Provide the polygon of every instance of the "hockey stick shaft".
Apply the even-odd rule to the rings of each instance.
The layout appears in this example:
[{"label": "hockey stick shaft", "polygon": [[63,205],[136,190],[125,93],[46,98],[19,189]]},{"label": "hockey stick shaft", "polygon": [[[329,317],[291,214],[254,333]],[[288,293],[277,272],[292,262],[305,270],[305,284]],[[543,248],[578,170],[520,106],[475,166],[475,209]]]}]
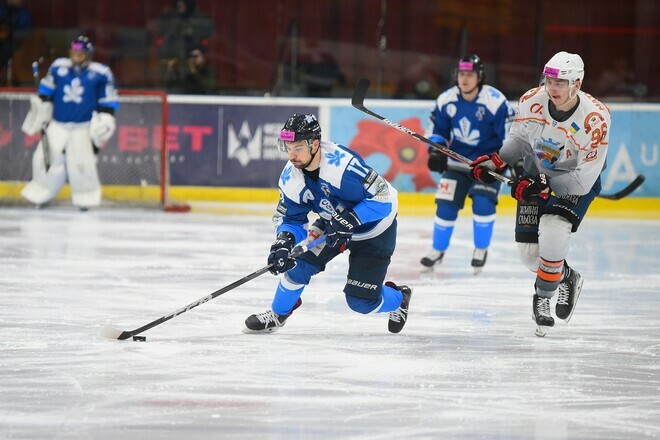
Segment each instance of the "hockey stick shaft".
[{"label": "hockey stick shaft", "polygon": [[605,199],[614,201],[619,200],[625,197],[630,194],[638,188],[645,180],[645,176],[640,174],[630,183],[623,189],[615,193],[611,194],[599,194],[598,197]]},{"label": "hockey stick shaft", "polygon": [[[41,129],[41,133],[42,147],[44,159],[44,164],[46,172],[50,169],[50,150],[46,130],[47,125],[44,125]],[[38,92],[40,82],[39,75],[39,61],[35,61],[32,63],[33,79],[34,77],[35,86]]]},{"label": "hockey stick shaft", "polygon": [[[139,328],[129,331],[123,331],[110,326],[103,326],[100,331],[101,336],[111,339],[115,339],[124,340],[144,332],[198,306],[211,300],[248,282],[260,276],[269,271],[273,264],[270,264],[220,289],[169,314],[161,317]],[[299,244],[294,247],[289,258],[294,258],[324,243],[326,239],[324,235],[307,244]]]},{"label": "hockey stick shaft", "polygon": [[[352,106],[359,110],[376,118],[384,122],[388,125],[417,139],[426,143],[452,158],[469,166],[472,161],[448,148],[429,139],[381,115],[370,110],[364,106],[364,100],[368,89],[370,85],[370,81],[365,78],[361,78],[357,83],[354,90],[352,98]],[[495,172],[489,171],[492,176],[503,183],[509,184],[513,183],[510,179]]]}]

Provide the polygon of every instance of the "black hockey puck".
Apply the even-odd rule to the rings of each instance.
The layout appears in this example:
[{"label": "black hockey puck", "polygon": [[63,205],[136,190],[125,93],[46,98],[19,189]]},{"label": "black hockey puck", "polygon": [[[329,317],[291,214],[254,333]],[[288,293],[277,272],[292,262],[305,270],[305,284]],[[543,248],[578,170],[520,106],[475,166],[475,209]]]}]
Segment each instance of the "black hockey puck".
[{"label": "black hockey puck", "polygon": [[144,342],[146,341],[146,337],[144,336],[133,336],[133,341]]}]

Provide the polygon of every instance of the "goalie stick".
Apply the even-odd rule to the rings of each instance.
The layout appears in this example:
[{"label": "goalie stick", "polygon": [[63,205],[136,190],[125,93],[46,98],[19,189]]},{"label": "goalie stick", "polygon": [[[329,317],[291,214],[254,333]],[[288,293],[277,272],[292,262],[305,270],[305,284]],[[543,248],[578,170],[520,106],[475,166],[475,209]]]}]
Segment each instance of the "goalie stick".
[{"label": "goalie stick", "polygon": [[[124,331],[108,325],[103,326],[100,330],[100,335],[106,338],[113,339],[124,340],[144,332],[173,318],[215,298],[248,282],[256,278],[269,271],[272,265],[272,263],[216,291],[169,314],[161,317],[139,328],[129,331]],[[315,247],[324,243],[326,239],[324,235],[307,244],[299,244],[294,247],[289,258],[294,258]]]},{"label": "goalie stick", "polygon": [[[469,165],[472,161],[448,148],[429,139],[381,115],[370,110],[364,106],[364,100],[371,81],[365,78],[361,78],[357,83],[354,89],[352,99],[352,106],[359,110],[376,118],[384,122],[392,127],[413,137],[433,147],[447,155],[465,164]],[[627,186],[627,187],[620,191],[611,195],[605,194],[598,195],[598,197],[610,200],[618,200],[630,194],[644,182],[646,176],[640,175]],[[513,184],[512,180],[493,171],[488,172],[498,180],[508,185]]]},{"label": "goalie stick", "polygon": [[[42,150],[43,150],[45,170],[47,172],[50,167],[50,150],[47,136],[46,131],[47,123],[41,129]],[[39,71],[39,64],[43,61],[43,57],[38,60],[33,62],[32,65],[33,76],[35,84],[37,94],[38,94],[39,84],[40,86]]]}]

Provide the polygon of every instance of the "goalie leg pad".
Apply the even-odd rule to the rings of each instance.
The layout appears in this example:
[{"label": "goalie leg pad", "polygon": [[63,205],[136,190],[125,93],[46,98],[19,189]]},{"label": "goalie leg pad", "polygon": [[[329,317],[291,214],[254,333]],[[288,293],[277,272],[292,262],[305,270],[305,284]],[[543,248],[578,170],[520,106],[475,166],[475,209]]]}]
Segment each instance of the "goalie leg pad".
[{"label": "goalie leg pad", "polygon": [[96,163],[96,159],[87,127],[74,128],[71,132],[71,139],[67,146],[66,161],[68,176],[71,189],[71,193],[72,203],[78,207],[92,207],[99,206],[101,201],[101,188]]},{"label": "goalie leg pad", "polygon": [[51,164],[48,172],[46,172],[43,157],[43,150],[42,143],[40,142],[32,158],[33,178],[21,191],[21,195],[30,202],[37,205],[45,204],[54,198],[66,182],[66,173],[64,157],[61,153],[55,155],[51,154]]},{"label": "goalie leg pad", "polygon": [[25,188],[21,192],[22,196],[32,203],[37,204],[44,204],[54,198],[66,182],[66,172],[64,154],[63,156],[64,145],[68,142],[69,136],[69,132],[62,127],[59,123],[52,121],[46,130],[46,134],[49,145],[50,155],[50,169],[46,172],[44,161],[44,154],[42,141],[39,143],[32,158],[32,179]]}]

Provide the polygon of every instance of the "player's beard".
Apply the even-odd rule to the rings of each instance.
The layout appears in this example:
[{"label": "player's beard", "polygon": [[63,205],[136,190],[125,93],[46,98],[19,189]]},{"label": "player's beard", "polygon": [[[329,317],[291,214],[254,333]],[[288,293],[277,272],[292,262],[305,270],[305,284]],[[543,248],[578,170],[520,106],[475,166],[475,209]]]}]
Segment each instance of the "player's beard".
[{"label": "player's beard", "polygon": [[[315,153],[311,153],[311,154],[310,160],[305,163],[301,161],[295,161],[291,160],[291,162],[295,168],[300,169],[306,169],[311,164],[319,150],[320,150],[320,146]],[[311,152],[311,147],[310,150]]]}]

